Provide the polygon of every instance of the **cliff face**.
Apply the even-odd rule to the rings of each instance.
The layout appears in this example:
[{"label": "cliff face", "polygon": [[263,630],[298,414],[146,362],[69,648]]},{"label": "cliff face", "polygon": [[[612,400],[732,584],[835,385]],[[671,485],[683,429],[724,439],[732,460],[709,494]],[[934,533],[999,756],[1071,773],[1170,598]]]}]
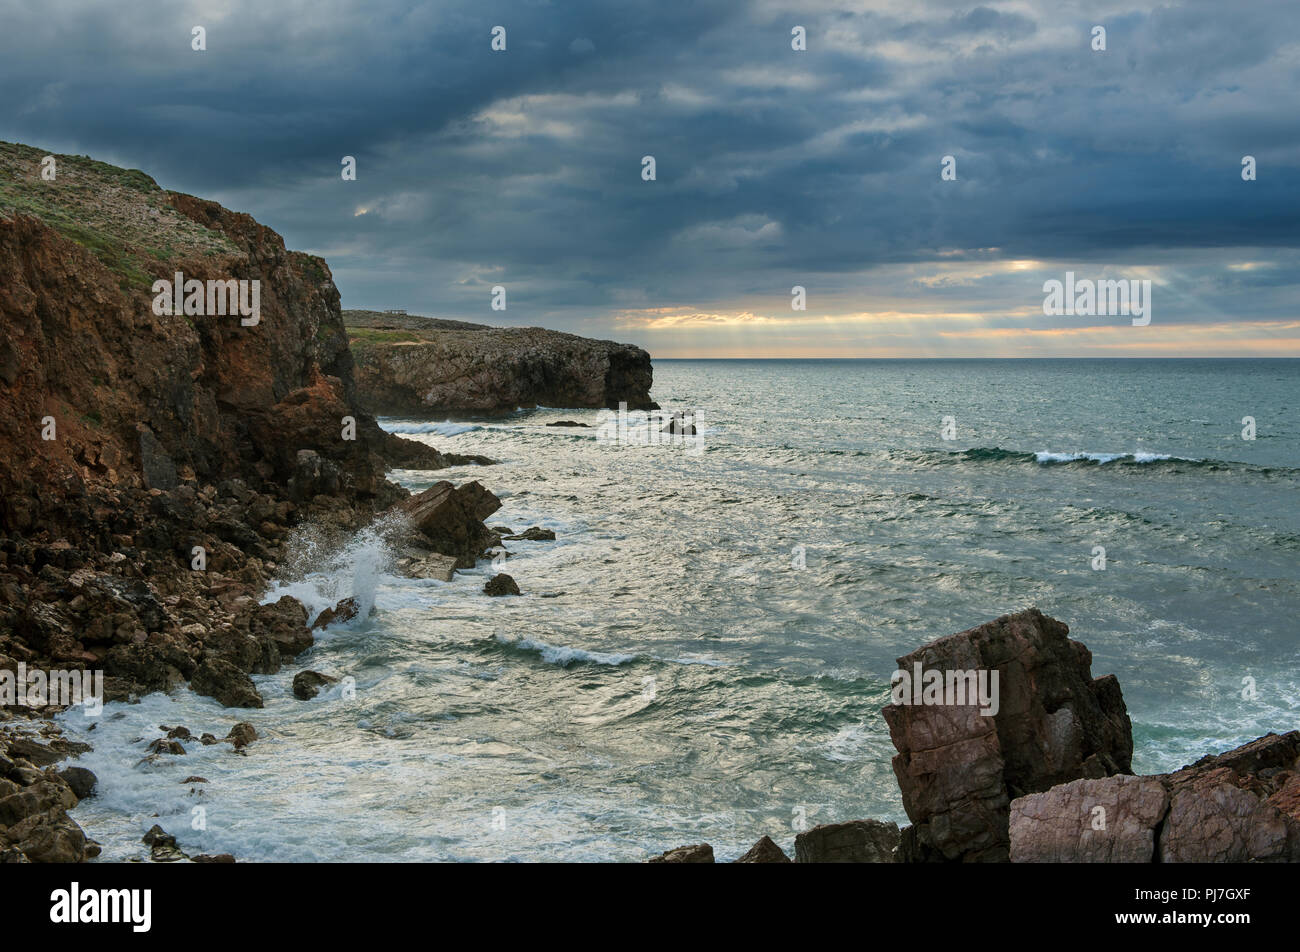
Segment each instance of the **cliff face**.
[{"label": "cliff face", "polygon": [[359,401],[369,410],[383,414],[422,415],[456,411],[501,412],[521,407],[614,408],[625,401],[630,409],[653,409],[658,406],[651,399],[652,370],[649,353],[638,347],[536,328],[506,328],[363,311],[343,312],[355,360]]},{"label": "cliff face", "polygon": [[[0,458],[0,527],[23,531],[43,524],[95,485],[172,489],[185,480],[212,482],[239,476],[254,485],[288,482],[301,449],[311,449],[340,467],[344,492],[363,498],[393,497],[395,488],[385,484],[383,454],[395,445],[355,403],[352,362],[329,269],[320,258],[286,250],[279,236],[250,218],[197,198],[163,191],[141,173],[130,173],[77,157],[59,157],[55,181],[41,180],[39,151],[5,145],[0,153],[0,430],[9,451]],[[154,314],[152,281],[173,279],[177,271],[189,279],[241,279],[260,282],[260,314],[257,326],[243,326],[239,316]],[[356,419],[356,439],[343,439],[345,416]],[[54,418],[53,434],[41,421]]]},{"label": "cliff face", "polygon": [[[277,233],[212,202],[162,190],[148,176],[74,156],[56,156],[54,180],[41,178],[42,151],[0,142],[0,436],[7,451],[0,455],[0,670],[17,664],[103,668],[110,698],[168,687],[213,660],[231,661],[236,681],[251,671],[270,671],[311,643],[301,605],[269,614],[255,602],[285,553],[282,540],[292,527],[308,519],[347,530],[408,495],[383,477],[388,464],[432,470],[457,459],[385,433],[355,402],[352,363],[330,270],[320,258],[287,250]],[[258,281],[256,321],[233,314],[156,312],[154,280],[173,281],[178,271],[188,280]],[[251,682],[221,689],[232,697]]]}]

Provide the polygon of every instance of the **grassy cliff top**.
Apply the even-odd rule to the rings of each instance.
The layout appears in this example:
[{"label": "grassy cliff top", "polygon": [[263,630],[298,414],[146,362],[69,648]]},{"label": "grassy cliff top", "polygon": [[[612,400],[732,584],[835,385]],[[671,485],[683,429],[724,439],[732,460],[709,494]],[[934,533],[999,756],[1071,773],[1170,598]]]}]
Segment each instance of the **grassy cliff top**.
[{"label": "grassy cliff top", "polygon": [[417,340],[421,331],[443,331],[447,330],[478,331],[497,329],[487,325],[453,320],[425,317],[417,315],[395,314],[370,310],[346,309],[342,311],[345,326],[351,331],[368,329],[377,332],[409,332],[406,336],[398,339]]},{"label": "grassy cliff top", "polygon": [[24,145],[0,141],[0,218],[19,214],[37,218],[69,239],[85,247],[119,278],[123,290],[150,286],[149,265],[188,258],[234,254],[238,251],[224,234],[208,229],[177,212],[169,202],[169,193],[142,171],[124,169],[82,156],[53,154],[55,178],[48,180],[42,176],[43,161],[49,153]]}]

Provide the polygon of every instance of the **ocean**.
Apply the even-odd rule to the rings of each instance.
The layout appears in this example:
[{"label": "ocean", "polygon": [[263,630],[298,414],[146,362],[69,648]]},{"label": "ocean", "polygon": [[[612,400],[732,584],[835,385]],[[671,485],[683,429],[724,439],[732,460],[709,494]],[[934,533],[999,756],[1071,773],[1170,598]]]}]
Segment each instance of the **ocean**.
[{"label": "ocean", "polygon": [[[600,411],[536,409],[490,419],[380,420],[386,429],[447,451],[498,458],[500,465],[390,475],[415,492],[440,479],[481,481],[504,501],[488,525],[554,529],[555,542],[507,542],[510,556],[441,582],[395,577],[381,532],[364,532],[337,551],[305,553],[311,572],[281,579],[265,598],[296,594],[314,613],[352,594],[375,612],[318,634],[316,646],[277,675],[255,677],[266,709],[237,712],[184,690],[108,706],[94,722],[75,709],[61,718],[68,735],[96,746],[79,761],[100,776],[100,792],[71,813],[105,848],[101,862],[148,854],[139,837],[157,822],[189,853],[232,852],[239,860],[638,861],[680,844],[710,841],[719,860],[735,859],[765,833],[789,852],[798,829],[868,816],[907,823],[889,761],[894,753],[882,715],[897,657],[928,641],[1031,605],[1066,622],[1093,653],[1093,675],[1117,674],[1134,727],[1136,773],[1162,772],[1300,722],[1300,360],[655,360],[654,397],[668,410],[695,410],[700,446],[613,444],[599,436]],[[262,737],[243,755],[187,742],[187,756],[141,761],[162,723],[223,735],[236,720],[250,720]],[[347,678],[307,703],[292,697],[291,680],[303,668]],[[516,578],[522,597],[488,598],[480,589],[498,569]],[[547,427],[558,420],[587,422],[591,428]]]}]

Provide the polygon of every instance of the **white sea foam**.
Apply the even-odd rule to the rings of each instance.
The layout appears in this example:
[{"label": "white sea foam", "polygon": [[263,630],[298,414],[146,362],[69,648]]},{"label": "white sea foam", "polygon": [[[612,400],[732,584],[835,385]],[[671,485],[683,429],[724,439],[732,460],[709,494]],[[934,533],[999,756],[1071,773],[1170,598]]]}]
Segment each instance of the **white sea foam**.
[{"label": "white sea foam", "polygon": [[480,425],[469,423],[449,421],[441,422],[380,421],[381,427],[390,433],[411,435],[420,434],[435,433],[445,436],[453,436],[482,429]]},{"label": "white sea foam", "polygon": [[1198,460],[1172,456],[1172,455],[1147,452],[1121,453],[1093,453],[1079,452],[1067,453],[1042,451],[1035,454],[1038,462],[1042,464],[1072,462],[1086,460],[1100,464],[1104,464],[1121,460],[1127,460],[1139,464],[1170,460],[1177,460],[1187,462],[1198,462]]},{"label": "white sea foam", "polygon": [[289,541],[290,555],[286,562],[290,569],[286,579],[273,582],[262,600],[263,604],[275,602],[285,595],[293,596],[308,608],[310,624],[324,609],[334,607],[340,600],[350,597],[356,599],[358,606],[357,619],[366,619],[375,606],[376,593],[382,581],[392,580],[389,570],[393,558],[389,539],[398,526],[400,517],[390,516],[376,521],[341,543],[333,542],[317,528],[307,527],[294,534]]},{"label": "white sea foam", "polygon": [[494,636],[495,640],[504,645],[539,653],[543,661],[563,667],[576,663],[591,663],[603,665],[616,666],[635,660],[636,655],[596,652],[583,649],[555,645],[522,636],[512,639],[498,631]]}]

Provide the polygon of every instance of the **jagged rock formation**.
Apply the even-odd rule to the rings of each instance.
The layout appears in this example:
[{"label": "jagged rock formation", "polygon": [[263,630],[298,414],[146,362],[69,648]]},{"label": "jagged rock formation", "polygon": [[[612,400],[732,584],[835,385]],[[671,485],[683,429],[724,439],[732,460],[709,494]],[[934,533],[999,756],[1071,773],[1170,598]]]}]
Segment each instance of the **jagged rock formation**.
[{"label": "jagged rock formation", "polygon": [[1300,730],[1281,735],[1270,734],[1227,753],[1206,757],[1172,774],[1080,780],[1015,800],[1011,805],[1010,849],[1013,862],[1120,862],[1139,863],[1222,862],[1300,862]]},{"label": "jagged rock formation", "polygon": [[452,321],[352,310],[343,312],[357,366],[355,373],[360,401],[369,411],[387,415],[426,415],[450,412],[506,412],[520,407],[615,408],[624,401],[630,409],[657,409],[650,397],[652,370],[649,354],[639,347],[536,328],[502,328]]},{"label": "jagged rock formation", "polygon": [[1032,608],[935,641],[898,660],[899,670],[910,673],[919,662],[925,672],[998,671],[997,711],[986,717],[975,704],[891,704],[882,710],[898,752],[892,763],[912,826],[905,830],[900,850],[905,861],[1007,861],[1009,840],[1008,829],[1010,800],[1076,779],[1131,772],[1132,727],[1115,677],[1091,678],[1091,654],[1083,644],[1068,639],[1068,626]]},{"label": "jagged rock formation", "polygon": [[[1133,777],[1131,727],[1115,677],[1091,678],[1091,654],[1084,645],[1069,639],[1066,625],[1032,608],[930,643],[897,661],[901,672],[920,662],[924,671],[998,670],[997,711],[982,717],[978,703],[894,703],[883,710],[899,753],[892,762],[912,825],[900,832],[894,824],[863,820],[819,826],[795,837],[796,862],[1088,862],[1167,863],[1300,862],[1300,731],[1265,736],[1227,753],[1209,756],[1172,774]],[[706,844],[673,849],[649,862],[711,862],[713,849]],[[766,837],[736,862],[788,862],[779,847]]]}]

